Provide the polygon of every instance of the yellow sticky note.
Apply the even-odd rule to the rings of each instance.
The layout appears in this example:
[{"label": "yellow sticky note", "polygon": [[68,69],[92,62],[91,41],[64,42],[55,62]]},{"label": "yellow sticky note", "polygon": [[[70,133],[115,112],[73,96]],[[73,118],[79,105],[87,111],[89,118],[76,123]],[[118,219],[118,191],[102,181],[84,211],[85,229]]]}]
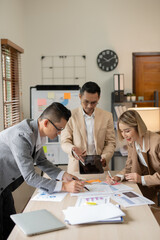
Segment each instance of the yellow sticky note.
[{"label": "yellow sticky note", "polygon": [[47,153],[47,146],[43,146],[44,153]]},{"label": "yellow sticky note", "polygon": [[48,92],[48,98],[50,99],[54,99],[54,92]]},{"label": "yellow sticky note", "polygon": [[71,99],[71,93],[64,93],[64,99]]}]

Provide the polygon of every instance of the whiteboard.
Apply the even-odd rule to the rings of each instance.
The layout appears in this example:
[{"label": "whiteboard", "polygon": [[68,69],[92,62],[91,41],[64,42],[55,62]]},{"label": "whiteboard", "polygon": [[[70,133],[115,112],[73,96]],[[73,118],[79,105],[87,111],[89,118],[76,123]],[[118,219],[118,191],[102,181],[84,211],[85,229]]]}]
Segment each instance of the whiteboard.
[{"label": "whiteboard", "polygon": [[[79,85],[38,85],[34,87],[30,87],[30,117],[33,119],[37,119],[41,114],[47,106],[48,107],[51,103],[55,102],[58,102],[62,104],[66,107],[71,110],[75,108],[79,107],[80,103],[79,94],[79,89],[80,89]],[[60,144],[60,135],[59,135],[53,140],[52,140],[47,137],[46,138],[46,143],[44,147],[43,148],[46,156],[48,160],[58,165],[63,164],[68,164],[68,155],[62,151]]]}]

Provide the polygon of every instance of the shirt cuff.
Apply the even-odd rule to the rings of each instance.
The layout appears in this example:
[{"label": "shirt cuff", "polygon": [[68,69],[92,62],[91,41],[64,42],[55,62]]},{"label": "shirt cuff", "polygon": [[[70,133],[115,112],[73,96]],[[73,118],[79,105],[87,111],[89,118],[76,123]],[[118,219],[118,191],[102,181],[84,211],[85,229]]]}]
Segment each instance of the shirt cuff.
[{"label": "shirt cuff", "polygon": [[146,186],[146,182],[145,181],[144,176],[141,176],[141,181],[143,186]]},{"label": "shirt cuff", "polygon": [[55,187],[54,192],[60,192],[62,189],[62,182],[60,181],[58,182],[57,182]]},{"label": "shirt cuff", "polygon": [[66,171],[62,171],[57,175],[56,179],[60,181],[62,180],[63,175],[65,172]]},{"label": "shirt cuff", "polygon": [[124,175],[117,174],[116,176],[120,177],[122,182],[124,179]]}]

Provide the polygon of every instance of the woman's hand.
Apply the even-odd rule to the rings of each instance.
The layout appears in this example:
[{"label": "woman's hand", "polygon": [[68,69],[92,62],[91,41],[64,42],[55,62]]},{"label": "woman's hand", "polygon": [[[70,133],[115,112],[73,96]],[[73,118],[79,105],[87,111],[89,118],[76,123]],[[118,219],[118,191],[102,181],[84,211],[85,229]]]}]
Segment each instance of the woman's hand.
[{"label": "woman's hand", "polygon": [[135,173],[127,173],[129,174],[125,174],[125,179],[130,182],[141,183],[141,176],[139,174]]},{"label": "woman's hand", "polygon": [[115,184],[117,182],[121,181],[121,178],[117,176],[112,177],[112,178],[108,175],[107,174],[106,181],[109,185]]}]

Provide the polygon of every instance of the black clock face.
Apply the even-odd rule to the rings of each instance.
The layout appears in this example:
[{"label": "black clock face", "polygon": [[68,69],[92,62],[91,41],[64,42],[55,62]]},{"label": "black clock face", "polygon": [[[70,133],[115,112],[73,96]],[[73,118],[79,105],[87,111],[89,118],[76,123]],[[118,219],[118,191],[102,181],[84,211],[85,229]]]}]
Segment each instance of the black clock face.
[{"label": "black clock face", "polygon": [[98,66],[101,70],[106,71],[108,72],[113,70],[117,67],[118,63],[118,57],[116,53],[114,51],[110,50],[106,49],[108,50],[105,50],[99,53],[98,57],[97,58],[97,62]]}]

